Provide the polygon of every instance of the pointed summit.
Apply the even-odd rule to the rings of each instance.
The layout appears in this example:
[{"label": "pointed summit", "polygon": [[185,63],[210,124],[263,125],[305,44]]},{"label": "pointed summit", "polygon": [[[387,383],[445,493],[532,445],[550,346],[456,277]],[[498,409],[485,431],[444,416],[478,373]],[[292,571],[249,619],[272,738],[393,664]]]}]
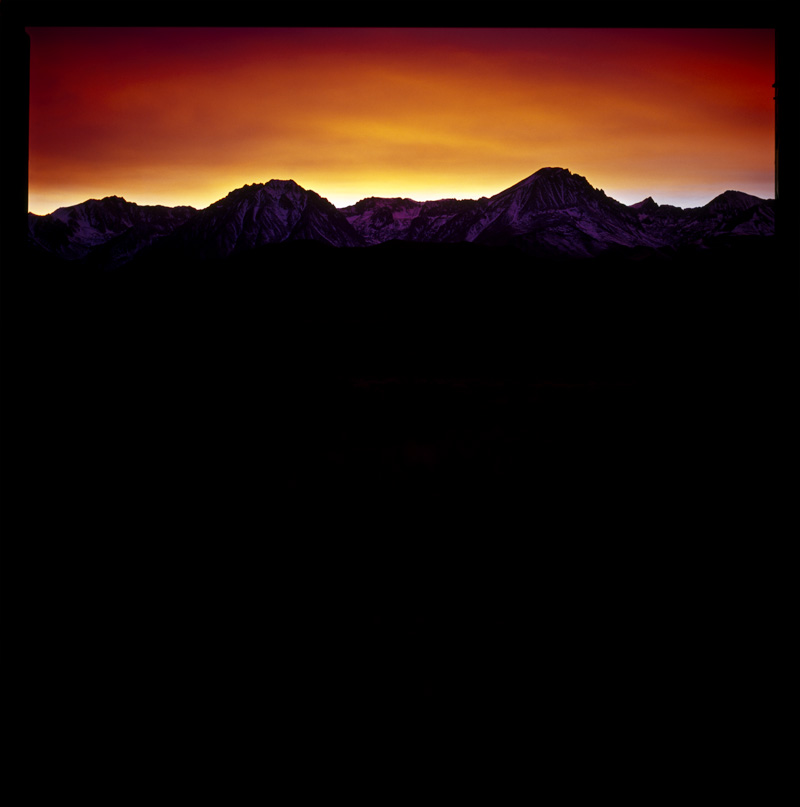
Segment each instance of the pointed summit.
[{"label": "pointed summit", "polygon": [[650,195],[647,198],[637,203],[631,204],[630,208],[639,212],[649,212],[657,210],[660,206],[656,203]]},{"label": "pointed summit", "polygon": [[541,211],[571,207],[584,201],[593,196],[605,199],[605,194],[591,186],[585,177],[573,173],[567,169],[554,167],[546,167],[540,169],[532,175],[510,187],[491,198],[490,203],[515,197],[519,210],[536,210]]},{"label": "pointed summit", "polygon": [[611,246],[628,246],[650,245],[651,239],[642,236],[639,218],[636,213],[591,185],[584,177],[565,168],[545,167],[490,199],[484,215],[470,229],[468,240],[486,244],[513,243],[543,253],[583,257],[597,254]]},{"label": "pointed summit", "polygon": [[269,197],[274,198],[285,194],[298,195],[309,193],[293,180],[272,179],[265,183],[246,184],[229,192],[226,196],[213,204],[218,205],[230,200],[257,199]]},{"label": "pointed summit", "polygon": [[313,191],[304,189],[293,180],[272,179],[268,182],[242,186],[198,213],[185,227],[175,233],[168,246],[183,244],[201,259],[216,259],[269,244],[298,240],[316,240],[336,246],[363,246],[363,241],[342,214],[328,201]]},{"label": "pointed summit", "polygon": [[567,169],[556,167],[543,167],[531,175],[513,185],[501,192],[504,193],[541,182],[561,182],[568,181],[571,177],[575,176]]},{"label": "pointed summit", "polygon": [[705,207],[706,210],[714,212],[724,212],[737,210],[742,211],[763,203],[765,200],[740,191],[727,190],[710,201]]},{"label": "pointed summit", "polygon": [[574,175],[569,169],[552,166],[550,167],[543,167],[541,168],[525,179],[521,182],[526,182],[535,178],[567,178]]}]

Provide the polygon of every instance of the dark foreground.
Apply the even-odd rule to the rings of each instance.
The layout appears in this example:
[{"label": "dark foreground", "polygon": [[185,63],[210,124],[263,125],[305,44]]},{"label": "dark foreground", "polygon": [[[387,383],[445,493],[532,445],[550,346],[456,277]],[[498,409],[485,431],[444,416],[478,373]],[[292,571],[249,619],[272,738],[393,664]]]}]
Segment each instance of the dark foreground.
[{"label": "dark foreground", "polygon": [[659,709],[680,702],[681,687],[708,686],[704,673],[687,685],[684,652],[699,666],[740,641],[767,641],[750,608],[762,570],[755,561],[754,545],[786,538],[777,514],[791,493],[791,478],[777,469],[791,442],[794,324],[779,265],[766,244],[743,244],[708,256],[605,259],[593,264],[535,264],[513,253],[400,245],[340,252],[312,244],[287,245],[218,266],[147,267],[110,274],[73,273],[34,259],[6,343],[6,445],[13,449],[6,467],[14,539],[27,547],[16,608],[33,618],[52,658],[66,664],[100,653],[107,673],[98,688],[131,673],[148,692],[157,665],[178,704],[190,696],[197,669],[234,665],[247,680],[277,670],[288,697],[318,703],[368,697],[409,704],[457,703],[480,696],[502,705],[531,672],[527,650],[550,685],[571,688],[574,704],[589,703],[581,665],[593,664],[592,687],[618,686],[641,695],[665,669],[678,682]]}]

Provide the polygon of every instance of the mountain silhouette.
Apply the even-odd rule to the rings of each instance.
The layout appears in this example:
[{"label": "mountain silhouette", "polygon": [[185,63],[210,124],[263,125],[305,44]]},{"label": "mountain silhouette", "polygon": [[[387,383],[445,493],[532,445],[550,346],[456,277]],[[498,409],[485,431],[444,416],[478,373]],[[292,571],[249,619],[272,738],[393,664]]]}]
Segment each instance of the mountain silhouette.
[{"label": "mountain silhouette", "polygon": [[197,211],[193,207],[140,206],[115,195],[99,200],[92,199],[78,205],[61,208],[46,216],[29,215],[29,237],[32,244],[59,257],[69,260],[84,259],[91,256],[91,262],[98,265],[115,266],[126,262],[138,251],[186,221]]},{"label": "mountain silhouette", "polygon": [[567,169],[546,167],[490,198],[474,200],[447,199],[419,202],[409,199],[371,197],[339,209],[313,191],[304,189],[292,180],[277,180],[241,187],[201,211],[188,207],[140,206],[115,196],[63,208],[44,216],[29,214],[29,235],[31,247],[62,259],[113,269],[137,257],[139,266],[147,261],[217,261],[269,245],[297,241],[312,241],[340,248],[367,247],[393,241],[448,244],[463,243],[512,247],[529,255],[550,258],[588,258],[622,250],[668,251],[689,246],[700,247],[722,236],[768,236],[774,234],[774,202],[736,191],[726,191],[702,207],[685,209],[656,203],[650,198],[633,205],[623,205]]},{"label": "mountain silhouette", "polygon": [[225,197],[199,212],[171,235],[169,240],[172,248],[185,248],[205,258],[222,258],[266,244],[300,240],[320,241],[336,246],[359,246],[364,243],[338,210],[330,203],[314,192],[305,190],[291,180],[272,180],[264,184],[248,185],[233,191]]}]

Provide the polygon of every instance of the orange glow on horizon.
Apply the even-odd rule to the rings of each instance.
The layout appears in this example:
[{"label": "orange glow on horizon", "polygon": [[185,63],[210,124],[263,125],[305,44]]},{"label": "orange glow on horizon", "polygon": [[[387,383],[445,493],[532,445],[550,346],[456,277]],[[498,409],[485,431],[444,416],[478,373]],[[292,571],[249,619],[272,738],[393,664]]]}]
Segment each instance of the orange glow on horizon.
[{"label": "orange glow on horizon", "polygon": [[694,207],[731,188],[770,199],[774,194],[774,32],[770,30],[432,29],[241,29],[31,28],[30,211],[41,214],[91,198],[116,195],[141,204],[207,206],[241,185],[288,178],[342,206],[368,196],[400,196],[418,199],[490,197],[547,165],[568,168],[618,200],[630,204],[651,195],[659,202]]}]

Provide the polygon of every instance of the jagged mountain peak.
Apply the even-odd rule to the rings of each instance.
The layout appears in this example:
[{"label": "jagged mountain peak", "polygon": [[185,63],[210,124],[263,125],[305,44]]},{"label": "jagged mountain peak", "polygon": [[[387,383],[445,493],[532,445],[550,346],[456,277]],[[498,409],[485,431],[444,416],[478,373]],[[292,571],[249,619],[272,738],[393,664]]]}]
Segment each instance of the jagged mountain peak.
[{"label": "jagged mountain peak", "polygon": [[523,206],[534,206],[540,209],[568,207],[590,196],[605,197],[604,192],[593,187],[583,176],[573,173],[568,169],[553,167],[543,167],[533,174],[492,197],[490,201],[493,204],[516,197]]},{"label": "jagged mountain peak", "polygon": [[184,217],[197,211],[194,207],[188,206],[142,205],[119,196],[114,195],[96,199],[92,198],[77,204],[58,208],[52,213],[40,218],[46,218],[75,226],[99,227],[102,232],[132,226],[138,222],[149,221],[159,218],[167,218]]},{"label": "jagged mountain peak", "polygon": [[204,258],[217,258],[263,246],[288,240],[318,240],[337,246],[360,246],[363,242],[342,214],[327,200],[314,191],[305,189],[292,179],[272,179],[264,183],[247,184],[232,191],[200,212],[185,226],[175,232],[167,245],[184,244]]},{"label": "jagged mountain peak", "polygon": [[406,197],[380,197],[370,196],[362,199],[352,205],[342,209],[356,209],[361,210],[387,207],[406,206],[419,206],[421,203]]},{"label": "jagged mountain peak", "polygon": [[264,183],[247,184],[230,192],[224,197],[210,205],[207,210],[212,211],[235,207],[258,209],[270,207],[274,205],[305,208],[309,204],[316,207],[321,207],[331,211],[337,211],[336,207],[327,199],[319,195],[316,191],[304,188],[292,179],[272,179]]},{"label": "jagged mountain peak", "polygon": [[76,204],[58,208],[48,215],[55,219],[64,221],[86,216],[92,217],[98,215],[145,216],[164,213],[170,215],[176,212],[182,213],[195,212],[195,208],[188,205],[168,206],[159,204],[155,205],[139,204],[116,195],[112,195],[98,199],[92,198]]},{"label": "jagged mountain peak", "polygon": [[64,206],[56,209],[51,215],[58,218],[77,214],[82,211],[89,210],[117,209],[137,206],[136,203],[130,202],[120,196],[113,195],[100,198],[100,199],[91,198],[77,204]]},{"label": "jagged mountain peak", "polygon": [[75,205],[62,207],[44,216],[28,215],[28,227],[30,240],[43,249],[68,260],[83,259],[91,253],[100,254],[101,248],[105,256],[102,261],[109,266],[123,261],[139,249],[171,231],[197,212],[195,208],[186,206],[168,207],[161,205],[140,205],[115,195],[97,199],[90,199]]},{"label": "jagged mountain peak", "polygon": [[659,205],[653,200],[652,196],[649,196],[642,201],[630,205],[631,208],[640,212],[645,212],[658,209]]},{"label": "jagged mountain peak", "polygon": [[529,178],[537,177],[540,178],[563,178],[565,179],[572,176],[583,178],[576,174],[574,174],[568,169],[560,167],[542,167]]},{"label": "jagged mountain peak", "polygon": [[110,195],[98,199],[92,198],[87,200],[82,204],[116,204],[120,203],[136,205],[136,202],[130,202],[123,197],[116,195]]},{"label": "jagged mountain peak", "polygon": [[551,166],[549,167],[543,167],[539,169],[527,178],[523,180],[519,184],[538,179],[547,178],[561,178],[565,179],[574,175],[569,169],[555,166]]},{"label": "jagged mountain peak", "polygon": [[228,200],[238,200],[252,198],[256,199],[266,196],[274,197],[285,194],[297,194],[314,193],[303,188],[292,179],[272,179],[267,182],[248,184],[230,191],[227,195],[213,204],[218,204]]},{"label": "jagged mountain peak", "polygon": [[582,186],[592,187],[586,178],[565,168],[555,167],[543,167],[506,190],[511,190],[519,188],[538,184],[559,183],[567,183]]}]

